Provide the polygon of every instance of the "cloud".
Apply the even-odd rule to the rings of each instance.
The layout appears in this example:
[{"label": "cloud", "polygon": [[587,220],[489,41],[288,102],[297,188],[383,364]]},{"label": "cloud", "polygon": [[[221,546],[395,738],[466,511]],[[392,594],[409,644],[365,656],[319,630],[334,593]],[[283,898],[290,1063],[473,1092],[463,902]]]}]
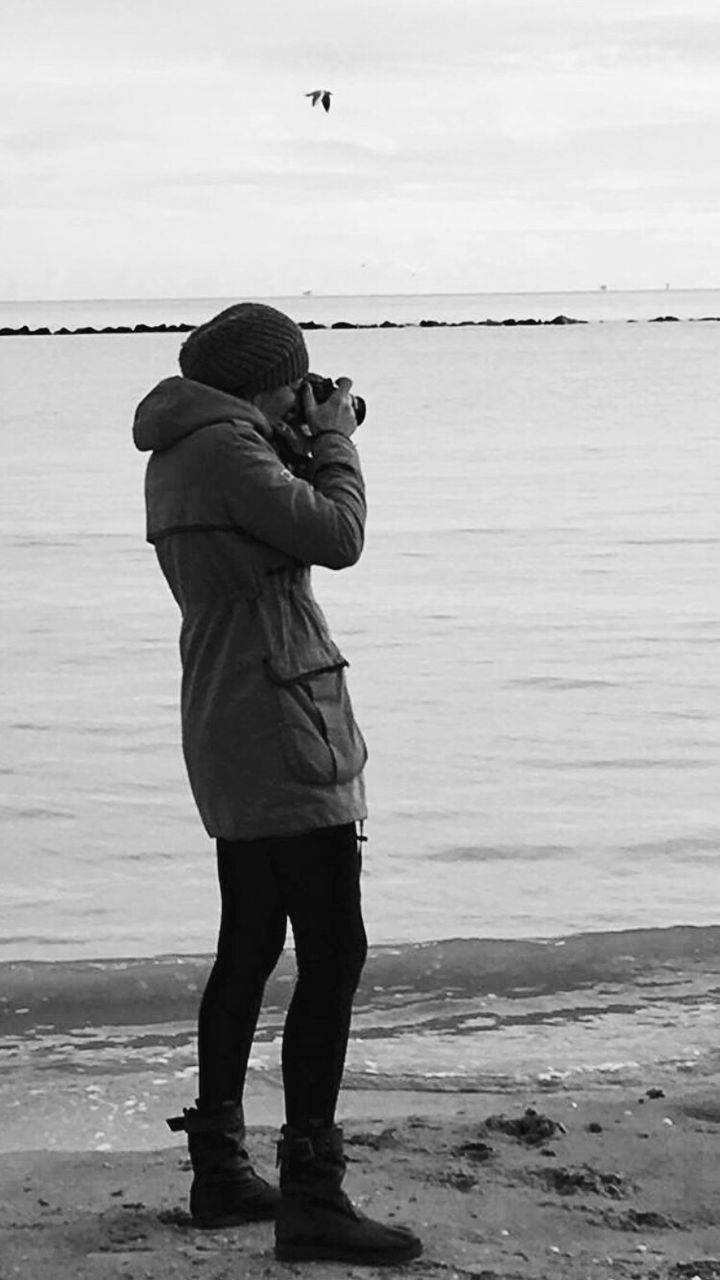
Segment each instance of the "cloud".
[{"label": "cloud", "polygon": [[43,157],[71,153],[86,149],[106,149],[110,145],[141,138],[139,133],[131,134],[124,128],[106,123],[99,138],[96,123],[89,118],[81,124],[67,122],[55,125],[45,125],[0,133],[0,149],[16,157],[28,157],[32,162]]}]

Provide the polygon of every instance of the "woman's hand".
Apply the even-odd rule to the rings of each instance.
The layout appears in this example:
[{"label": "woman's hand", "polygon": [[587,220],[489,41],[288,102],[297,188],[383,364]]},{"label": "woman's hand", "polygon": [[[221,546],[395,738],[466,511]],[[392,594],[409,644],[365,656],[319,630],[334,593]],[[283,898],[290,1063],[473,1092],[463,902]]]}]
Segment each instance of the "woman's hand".
[{"label": "woman's hand", "polygon": [[326,402],[318,405],[309,383],[304,385],[302,391],[306,421],[313,436],[329,431],[338,432],[351,437],[357,428],[357,422],[349,394],[352,383],[350,378],[342,377],[337,379],[336,388]]}]

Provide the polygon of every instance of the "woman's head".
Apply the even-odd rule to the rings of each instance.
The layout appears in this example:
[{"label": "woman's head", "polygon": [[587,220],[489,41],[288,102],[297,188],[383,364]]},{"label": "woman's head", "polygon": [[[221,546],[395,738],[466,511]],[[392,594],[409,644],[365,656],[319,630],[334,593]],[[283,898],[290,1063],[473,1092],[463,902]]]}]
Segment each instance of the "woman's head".
[{"label": "woman's head", "polygon": [[260,393],[270,393],[304,379],[309,369],[309,359],[302,331],[297,324],[282,312],[265,304],[246,302],[231,306],[192,331],[182,346],[179,355],[179,363],[184,376],[250,401]]}]

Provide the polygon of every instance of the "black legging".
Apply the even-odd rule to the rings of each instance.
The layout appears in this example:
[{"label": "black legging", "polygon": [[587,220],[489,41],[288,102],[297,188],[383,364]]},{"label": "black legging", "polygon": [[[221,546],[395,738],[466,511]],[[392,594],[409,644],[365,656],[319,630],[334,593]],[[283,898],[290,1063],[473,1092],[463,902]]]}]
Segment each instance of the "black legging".
[{"label": "black legging", "polygon": [[301,1130],[311,1124],[332,1125],[343,1072],[353,1000],[367,952],[360,893],[361,850],[353,823],[296,835],[236,841],[217,840],[222,909],[217,955],[201,1002],[198,1039],[200,1104],[209,1106],[242,1098],[247,1066],[265,985],[283,950],[288,918],[294,934],[298,977],[285,1022],[281,1054],[287,1123]]}]

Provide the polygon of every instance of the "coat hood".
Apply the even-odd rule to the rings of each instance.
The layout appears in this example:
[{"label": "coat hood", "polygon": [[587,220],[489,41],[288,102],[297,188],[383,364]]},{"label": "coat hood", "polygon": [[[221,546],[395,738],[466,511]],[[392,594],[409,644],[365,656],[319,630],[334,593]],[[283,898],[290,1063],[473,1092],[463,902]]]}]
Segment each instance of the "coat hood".
[{"label": "coat hood", "polygon": [[133,439],[138,450],[146,452],[168,449],[185,437],[203,427],[221,422],[238,421],[248,422],[268,439],[272,434],[268,421],[260,411],[251,403],[196,381],[180,376],[172,376],[163,380],[142,399],[136,410],[133,425]]}]

